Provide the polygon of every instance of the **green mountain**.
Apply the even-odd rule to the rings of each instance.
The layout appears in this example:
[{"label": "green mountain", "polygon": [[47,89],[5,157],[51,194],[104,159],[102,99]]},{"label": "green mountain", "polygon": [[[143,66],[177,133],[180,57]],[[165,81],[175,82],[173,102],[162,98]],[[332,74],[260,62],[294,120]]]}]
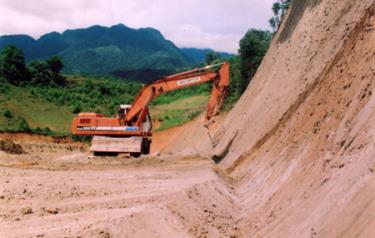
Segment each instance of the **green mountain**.
[{"label": "green mountain", "polygon": [[[67,30],[62,33],[53,32],[43,35],[38,39],[34,39],[27,35],[10,35],[0,36],[0,50],[8,45],[14,45],[23,51],[27,62],[38,59],[46,59],[53,55],[60,55],[64,64],[64,73],[73,74],[109,74],[143,82],[148,82],[170,73],[174,72],[175,69],[184,68],[204,62],[206,53],[211,49],[182,48],[181,50],[170,41],[165,39],[161,33],[157,30],[152,28],[144,28],[136,29],[130,28],[122,24],[118,24],[111,27],[105,27],[97,25],[82,29]],[[234,55],[220,52],[220,55],[224,58],[229,58]]]},{"label": "green mountain", "polygon": [[184,67],[192,63],[190,59],[177,47],[170,41],[166,40],[158,30],[151,28],[132,29],[121,24],[110,27],[94,26],[83,29],[67,30],[61,34],[56,32],[49,33],[36,40],[29,36],[25,35],[12,35],[0,37],[0,49],[12,44],[22,49],[28,62],[37,59],[43,59],[56,54],[61,57],[65,65],[65,73],[81,73],[106,74],[115,71],[146,69],[151,69],[158,70]]},{"label": "green mountain", "polygon": [[[211,49],[206,49],[188,48],[181,48],[181,51],[188,57],[189,61],[195,63],[193,64],[197,64],[204,63],[205,61],[206,54],[211,51],[214,51]],[[235,56],[234,54],[223,52],[217,52],[221,58],[225,59],[229,59]]]}]

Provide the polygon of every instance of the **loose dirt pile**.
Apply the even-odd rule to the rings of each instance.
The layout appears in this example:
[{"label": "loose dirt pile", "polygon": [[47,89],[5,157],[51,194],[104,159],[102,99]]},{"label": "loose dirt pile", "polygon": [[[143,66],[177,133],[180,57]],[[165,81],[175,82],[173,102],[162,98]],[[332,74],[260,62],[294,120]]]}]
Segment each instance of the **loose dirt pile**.
[{"label": "loose dirt pile", "polygon": [[204,118],[203,114],[199,117],[190,122],[187,123],[182,126],[172,128],[168,130],[156,132],[153,137],[153,142],[151,150],[152,153],[158,153],[167,154],[169,153],[183,155],[195,154],[199,153],[202,157],[210,157],[212,154],[212,146],[215,140],[214,136],[216,132],[220,129],[220,126],[227,114],[224,112],[217,117],[216,116],[214,122],[210,125],[209,130],[204,127]]},{"label": "loose dirt pile", "polygon": [[17,144],[12,141],[8,140],[1,140],[0,138],[0,151],[3,151],[7,153],[16,154],[21,154],[23,153],[23,149],[21,145]]},{"label": "loose dirt pile", "polygon": [[[375,230],[375,115],[375,0],[299,0],[292,3],[291,10],[274,38],[269,51],[255,78],[237,105],[213,131],[214,146],[199,120],[190,123],[186,126],[158,134],[166,136],[157,142],[154,151],[161,151],[161,155],[145,157],[140,160],[107,157],[101,158],[92,157],[83,145],[52,141],[13,140],[24,148],[26,154],[18,155],[0,153],[0,237],[230,237],[373,237]],[[218,164],[202,157],[214,157]]]}]

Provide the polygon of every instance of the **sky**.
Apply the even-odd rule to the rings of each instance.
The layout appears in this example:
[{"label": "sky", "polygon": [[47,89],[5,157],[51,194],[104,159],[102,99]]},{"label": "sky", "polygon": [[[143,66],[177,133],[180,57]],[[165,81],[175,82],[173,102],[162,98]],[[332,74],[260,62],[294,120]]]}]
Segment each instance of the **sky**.
[{"label": "sky", "polygon": [[158,29],[167,39],[172,41],[179,47],[210,48],[216,50],[237,53],[239,41],[249,28],[265,29],[270,30],[268,19],[272,16],[271,5],[275,0],[2,0],[1,0],[0,1],[0,35],[19,34],[27,34],[35,38],[52,31],[62,32],[67,29],[85,28],[94,25],[110,26],[121,23],[131,28],[150,27]]}]

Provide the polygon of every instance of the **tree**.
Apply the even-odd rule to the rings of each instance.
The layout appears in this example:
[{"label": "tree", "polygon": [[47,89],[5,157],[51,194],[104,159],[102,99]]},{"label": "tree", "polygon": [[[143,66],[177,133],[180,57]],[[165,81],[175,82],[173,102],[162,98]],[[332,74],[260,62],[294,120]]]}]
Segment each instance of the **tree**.
[{"label": "tree", "polygon": [[209,64],[207,65],[211,64],[218,59],[220,59],[220,55],[216,52],[212,51],[208,51],[210,52],[207,52],[205,59],[206,64]]},{"label": "tree", "polygon": [[52,73],[49,66],[45,61],[37,60],[32,62],[31,62],[29,66],[32,80],[32,83],[37,84],[49,84],[52,80]]},{"label": "tree", "polygon": [[60,73],[62,70],[64,66],[59,56],[55,55],[56,56],[51,56],[47,61],[47,63],[51,72],[52,72],[51,77],[52,75],[52,81],[59,85],[61,85],[65,83],[65,79]]},{"label": "tree", "polygon": [[0,56],[0,73],[9,83],[14,84],[19,84],[30,79],[30,75],[28,69],[26,68],[25,59],[22,51],[14,46],[12,45],[3,49]]},{"label": "tree", "polygon": [[49,68],[53,73],[57,75],[58,74],[61,72],[64,66],[59,56],[55,55],[56,56],[51,56],[47,61]]},{"label": "tree", "polygon": [[258,30],[254,29],[250,29],[244,36],[241,40],[238,55],[230,60],[230,76],[229,95],[226,101],[226,106],[232,107],[235,103],[241,96],[246,89],[253,76],[254,76],[264,56],[268,49],[270,43],[271,37],[271,33],[267,31]]},{"label": "tree", "polygon": [[240,60],[239,65],[241,77],[241,81],[239,86],[241,94],[246,88],[250,81],[255,74],[264,56],[268,49],[270,43],[271,37],[271,33],[267,31],[258,30],[254,29],[250,29],[241,40],[240,43],[239,56]]},{"label": "tree", "polygon": [[274,15],[269,21],[269,23],[275,32],[277,31],[280,24],[284,16],[290,5],[291,0],[277,0],[272,6],[272,10]]},{"label": "tree", "polygon": [[63,64],[59,57],[57,56],[52,56],[46,61],[37,60],[30,63],[29,67],[31,75],[32,81],[35,84],[46,84],[55,83],[60,85],[64,83],[65,81],[64,77],[61,76],[60,73],[63,68]]},{"label": "tree", "polygon": [[274,17],[273,17],[269,19],[269,23],[272,28],[274,32],[276,32],[278,27],[278,20]]}]

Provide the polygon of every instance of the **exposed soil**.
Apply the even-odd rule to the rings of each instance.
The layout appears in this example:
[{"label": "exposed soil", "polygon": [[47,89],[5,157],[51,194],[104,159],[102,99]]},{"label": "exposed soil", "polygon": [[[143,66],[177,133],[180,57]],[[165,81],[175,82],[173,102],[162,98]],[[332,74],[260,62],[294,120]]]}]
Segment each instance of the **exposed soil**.
[{"label": "exposed soil", "polygon": [[194,156],[183,157],[179,156],[143,157],[139,159],[116,157],[94,157],[80,146],[65,143],[61,144],[28,140],[28,146],[24,145],[26,154],[16,155],[1,152],[0,161],[0,225],[0,237],[197,237],[224,237],[235,236],[238,232],[234,222],[238,219],[232,211],[239,211],[234,190],[225,180],[220,179],[213,163],[209,160]]},{"label": "exposed soil", "polygon": [[177,154],[181,155],[194,154],[199,154],[204,157],[208,157],[212,154],[213,144],[215,140],[214,136],[216,132],[220,131],[220,126],[227,114],[226,112],[222,112],[219,116],[215,117],[208,129],[204,127],[204,122],[203,114],[197,118],[192,121],[187,123],[182,126],[171,128],[167,130],[162,131],[158,131],[154,133],[152,145],[151,150],[151,154],[159,153],[168,154]]},{"label": "exposed soil", "polygon": [[24,152],[18,155],[0,151],[0,237],[299,237],[313,238],[318,237],[373,237],[375,233],[375,125],[375,0],[320,0],[308,2],[293,1],[292,10],[284,22],[260,68],[244,95],[227,116],[219,118],[208,134],[200,118],[181,127],[156,133],[152,149],[154,154],[136,159],[123,157],[94,157],[88,153],[86,144],[35,136],[0,134],[0,138],[22,146]]},{"label": "exposed soil", "polygon": [[23,149],[21,145],[17,144],[12,141],[8,140],[0,140],[0,151],[3,151],[7,153],[16,154],[21,154],[23,153]]}]

